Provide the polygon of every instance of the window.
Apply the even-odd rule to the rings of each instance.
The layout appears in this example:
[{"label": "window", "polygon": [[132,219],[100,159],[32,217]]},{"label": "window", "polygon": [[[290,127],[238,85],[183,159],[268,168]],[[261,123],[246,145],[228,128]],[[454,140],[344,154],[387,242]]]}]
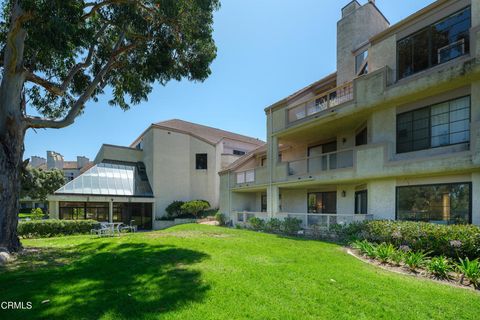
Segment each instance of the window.
[{"label": "window", "polygon": [[107,202],[101,202],[103,203],[97,202],[92,202],[90,203],[86,203],[86,219],[92,219],[98,221],[109,221],[109,203]]},{"label": "window", "polygon": [[367,58],[368,60],[368,50],[365,50],[359,54],[355,56],[355,71],[356,75],[360,75],[368,73]]},{"label": "window", "polygon": [[402,153],[455,144],[469,142],[470,136],[470,97],[468,96],[431,106],[400,114],[397,117],[397,153]]},{"label": "window", "polygon": [[337,209],[336,196],[336,192],[320,192],[316,193],[308,193],[308,213],[319,213],[332,214],[336,214]]},{"label": "window", "polygon": [[199,170],[206,170],[207,168],[207,155],[206,153],[202,153],[200,154],[196,154],[196,169]]},{"label": "window", "polygon": [[60,219],[69,220],[82,220],[86,219],[85,214],[85,203],[83,202],[60,202],[59,205],[59,215]]},{"label": "window", "polygon": [[456,58],[465,54],[469,53],[469,30],[471,26],[471,9],[468,7],[460,11],[401,40],[397,44],[397,62],[398,78],[401,79],[408,76],[434,66]]},{"label": "window", "polygon": [[366,127],[359,132],[358,132],[355,138],[355,145],[357,146],[366,145],[368,142],[368,132]]},{"label": "window", "polygon": [[266,194],[262,194],[261,197],[261,212],[267,212],[267,196]]},{"label": "window", "polygon": [[361,190],[363,191],[359,191],[355,192],[355,214],[367,214],[368,212],[368,194],[367,190]]},{"label": "window", "polygon": [[471,183],[454,183],[450,184],[422,185],[418,186],[397,187],[397,197],[396,201],[397,215],[397,220],[404,220],[421,221],[445,223],[471,223]]},{"label": "window", "polygon": [[239,156],[244,155],[247,153],[245,151],[235,150],[233,150],[233,154],[236,155],[241,155]]}]

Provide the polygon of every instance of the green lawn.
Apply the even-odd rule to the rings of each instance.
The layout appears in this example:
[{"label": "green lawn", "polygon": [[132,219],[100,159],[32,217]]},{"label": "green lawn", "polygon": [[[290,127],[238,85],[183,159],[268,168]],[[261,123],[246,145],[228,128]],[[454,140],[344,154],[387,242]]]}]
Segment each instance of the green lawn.
[{"label": "green lawn", "polygon": [[[33,301],[33,309],[28,311],[0,312],[0,319],[229,319],[479,319],[480,294],[470,291],[411,277],[395,274],[364,263],[346,254],[340,246],[321,242],[287,238],[254,232],[199,225],[183,225],[160,232],[140,233],[115,238],[101,239],[90,236],[77,236],[23,241],[26,247],[39,249],[37,253],[18,260],[16,264],[0,272],[0,301]],[[41,304],[44,299],[50,303]]]}]

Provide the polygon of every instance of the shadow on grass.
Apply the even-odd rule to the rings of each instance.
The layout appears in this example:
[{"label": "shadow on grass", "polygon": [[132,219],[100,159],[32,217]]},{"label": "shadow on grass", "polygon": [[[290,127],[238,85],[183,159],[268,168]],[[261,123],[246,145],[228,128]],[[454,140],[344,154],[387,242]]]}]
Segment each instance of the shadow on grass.
[{"label": "shadow on grass", "polygon": [[[31,268],[20,266],[18,270],[12,270],[0,275],[1,301],[31,301],[34,307],[30,310],[0,311],[0,319],[30,319],[34,318],[49,319],[97,319],[102,317],[114,319],[142,318],[157,315],[180,308],[191,302],[201,301],[210,287],[201,281],[201,273],[193,269],[191,265],[207,258],[205,253],[172,246],[141,243],[131,243],[97,242],[94,241],[70,247],[55,249],[50,248],[36,256],[36,260],[44,260],[45,267]],[[42,304],[45,299],[50,301]],[[20,259],[34,259],[25,257]]]}]

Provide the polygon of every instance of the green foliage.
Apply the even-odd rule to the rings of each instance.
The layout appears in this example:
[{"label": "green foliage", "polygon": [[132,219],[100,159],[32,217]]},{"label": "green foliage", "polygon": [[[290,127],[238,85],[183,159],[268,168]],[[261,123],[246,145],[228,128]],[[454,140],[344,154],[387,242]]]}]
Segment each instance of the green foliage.
[{"label": "green foliage", "polygon": [[420,251],[414,252],[415,251],[410,251],[406,253],[404,257],[404,261],[405,265],[407,265],[411,271],[415,271],[419,268],[423,267],[428,261],[427,256],[424,252]]},{"label": "green foliage", "polygon": [[480,227],[472,225],[442,225],[420,222],[396,221],[387,221],[373,220],[358,224],[351,228],[348,232],[343,229],[345,233],[344,237],[363,239],[376,243],[391,243],[397,247],[404,246],[408,246],[414,251],[420,251],[431,252],[432,255],[437,256],[443,255],[450,258],[464,257],[475,258],[480,257]]},{"label": "green foliage", "polygon": [[376,257],[380,262],[385,263],[386,263],[391,260],[396,251],[395,247],[391,244],[382,243],[376,247]]},{"label": "green foliage", "polygon": [[215,215],[215,218],[217,222],[218,222],[220,226],[225,226],[227,221],[227,220],[226,216],[222,213],[221,212],[217,212]]},{"label": "green foliage", "polygon": [[[137,104],[146,99],[155,80],[164,86],[168,81],[186,79],[204,81],[210,74],[210,64],[216,56],[216,47],[212,37],[213,29],[213,12],[219,8],[219,0],[192,1],[188,0],[165,1],[157,0],[135,1],[92,1],[88,3],[82,0],[61,1],[23,0],[20,7],[27,13],[23,26],[27,34],[25,42],[24,63],[25,68],[33,73],[45,74],[50,82],[62,84],[75,64],[85,59],[90,48],[95,49],[88,67],[80,69],[67,84],[67,94],[63,95],[54,94],[38,82],[26,91],[27,101],[43,115],[56,118],[64,114],[81,93],[85,92],[97,74],[114,58],[115,64],[103,78],[101,87],[95,86],[92,96],[95,100],[105,85],[112,87],[112,96],[109,103],[120,107],[125,110],[129,108],[129,104]],[[5,48],[9,23],[3,23],[0,28],[1,44]],[[3,14],[2,21],[9,21],[12,8],[6,0],[3,4]],[[120,37],[124,38],[119,48],[115,48]],[[102,2],[101,6],[94,6],[96,2]]]},{"label": "green foliage", "polygon": [[298,233],[301,229],[301,226],[302,220],[301,220],[297,218],[288,217],[283,220],[282,227],[282,231],[286,234],[290,235],[294,235]]},{"label": "green foliage", "polygon": [[185,202],[181,201],[174,201],[169,205],[167,206],[165,210],[167,213],[167,217],[170,218],[175,218],[181,215],[182,213],[182,206],[183,206]]},{"label": "green foliage", "polygon": [[202,200],[193,200],[185,203],[181,206],[181,210],[192,215],[197,218],[200,212],[208,209],[210,204],[206,201]]},{"label": "green foliage", "polygon": [[405,252],[397,249],[392,253],[390,257],[390,261],[393,265],[398,266],[400,266],[403,261],[405,256]]},{"label": "green foliage", "polygon": [[361,222],[353,222],[349,224],[334,224],[330,226],[330,232],[336,235],[337,239],[342,242],[349,243],[356,240],[362,239],[362,232],[365,228],[366,220]]},{"label": "green foliage", "polygon": [[467,278],[472,285],[473,285],[475,289],[480,289],[480,263],[479,259],[471,260],[468,259],[470,258],[463,259],[459,258],[460,262],[456,266],[457,270],[466,278]]},{"label": "green foliage", "polygon": [[443,279],[447,279],[450,277],[449,274],[453,269],[449,259],[447,257],[443,256],[439,256],[437,257],[433,257],[427,264],[427,270],[433,274],[436,278]]},{"label": "green foliage", "polygon": [[36,208],[31,210],[31,216],[33,220],[40,220],[44,217],[44,213],[42,209],[40,208]]},{"label": "green foliage", "polygon": [[62,171],[57,169],[49,170],[43,170],[29,167],[22,175],[22,184],[21,197],[28,197],[35,200],[46,201],[48,195],[52,194],[61,187],[65,184],[65,179]]},{"label": "green foliage", "polygon": [[91,233],[89,231],[99,226],[99,222],[92,220],[55,220],[44,220],[22,221],[19,222],[17,230],[20,237],[27,238],[35,238],[50,237],[62,235],[83,234]]},{"label": "green foliage", "polygon": [[255,217],[251,217],[248,221],[249,224],[252,229],[257,231],[264,230],[265,228],[265,221],[262,219]]},{"label": "green foliage", "polygon": [[361,240],[357,240],[352,243],[352,247],[357,249],[364,255],[370,258],[375,258],[377,254],[376,251],[376,245],[373,244],[365,240],[359,241]]},{"label": "green foliage", "polygon": [[272,218],[267,221],[265,225],[265,230],[268,232],[276,233],[280,233],[282,230],[282,222],[280,219],[276,218]]}]

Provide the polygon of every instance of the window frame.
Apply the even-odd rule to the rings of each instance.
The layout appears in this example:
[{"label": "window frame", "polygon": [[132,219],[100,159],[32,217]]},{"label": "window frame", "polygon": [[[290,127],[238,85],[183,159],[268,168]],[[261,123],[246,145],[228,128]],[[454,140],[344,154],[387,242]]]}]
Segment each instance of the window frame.
[{"label": "window frame", "polygon": [[408,221],[406,220],[399,220],[398,214],[398,202],[399,190],[403,188],[426,187],[444,186],[459,185],[463,184],[464,185],[468,185],[469,187],[469,194],[468,192],[469,198],[469,207],[468,209],[469,211],[467,224],[472,224],[473,214],[473,192],[472,187],[473,185],[471,181],[469,182],[458,182],[440,183],[420,184],[401,186],[396,186],[395,195],[395,220],[398,221]]},{"label": "window frame", "polygon": [[[396,125],[395,132],[396,136],[395,141],[396,147],[395,145],[396,154],[400,154],[419,151],[451,146],[463,144],[470,144],[471,142],[472,101],[471,94],[462,96],[450,99],[415,109],[399,113],[396,114]],[[436,106],[440,105],[444,103],[450,103],[456,100],[467,98],[468,96],[469,106],[468,120],[469,126],[468,130],[469,134],[468,139],[469,140],[460,142],[446,144],[442,145],[432,146],[432,108]],[[413,144],[411,150],[405,151],[399,151],[399,117],[407,114],[412,113],[412,118],[414,112],[424,110],[428,110],[429,115],[427,119],[428,119],[428,141],[429,147],[425,148],[417,149],[413,149]],[[448,135],[450,136],[452,133],[450,129],[451,122],[449,117],[449,130]],[[412,128],[412,135],[414,131],[419,131]],[[467,119],[454,121],[456,122],[463,121]],[[412,138],[412,144],[416,140]],[[450,104],[448,112],[450,114]],[[459,110],[466,109],[464,108],[458,109]],[[412,120],[413,125],[414,120]],[[467,130],[462,131],[466,132]],[[460,132],[453,132],[458,133]]]},{"label": "window frame", "polygon": [[246,154],[246,152],[241,150],[235,149],[233,149],[232,153],[233,155],[242,156]]},{"label": "window frame", "polygon": [[[195,169],[198,170],[208,170],[208,153],[196,153],[195,156]],[[200,164],[203,164],[199,161],[203,161],[204,158],[205,164],[204,162],[204,167]]]},{"label": "window frame", "polygon": [[[355,191],[354,198],[355,203],[354,208],[354,214],[357,215],[367,215],[368,213],[368,190],[366,189],[363,190]],[[365,213],[361,212],[362,210],[362,208],[361,207],[359,211],[358,208],[359,210],[357,203],[357,197],[358,195],[362,195],[365,194],[365,208],[366,212]]]},{"label": "window frame", "polygon": [[[402,80],[419,73],[448,62],[462,57],[471,53],[471,45],[472,41],[470,31],[472,28],[472,6],[468,5],[463,8],[456,11],[416,31],[411,33],[396,41],[396,48],[395,46],[396,54],[396,80],[398,81]],[[464,44],[464,53],[454,58],[444,61],[445,62],[432,63],[432,53],[433,49],[432,38],[432,30],[434,26],[468,9],[470,10],[469,21],[470,26],[467,33],[468,37],[468,46]],[[410,38],[413,42],[413,37],[425,31],[429,32],[428,33],[428,51],[427,56],[428,62],[426,68],[418,71],[413,71],[409,74],[401,77],[400,70],[400,62],[399,43]],[[413,53],[412,51],[412,63],[413,61]]]}]

